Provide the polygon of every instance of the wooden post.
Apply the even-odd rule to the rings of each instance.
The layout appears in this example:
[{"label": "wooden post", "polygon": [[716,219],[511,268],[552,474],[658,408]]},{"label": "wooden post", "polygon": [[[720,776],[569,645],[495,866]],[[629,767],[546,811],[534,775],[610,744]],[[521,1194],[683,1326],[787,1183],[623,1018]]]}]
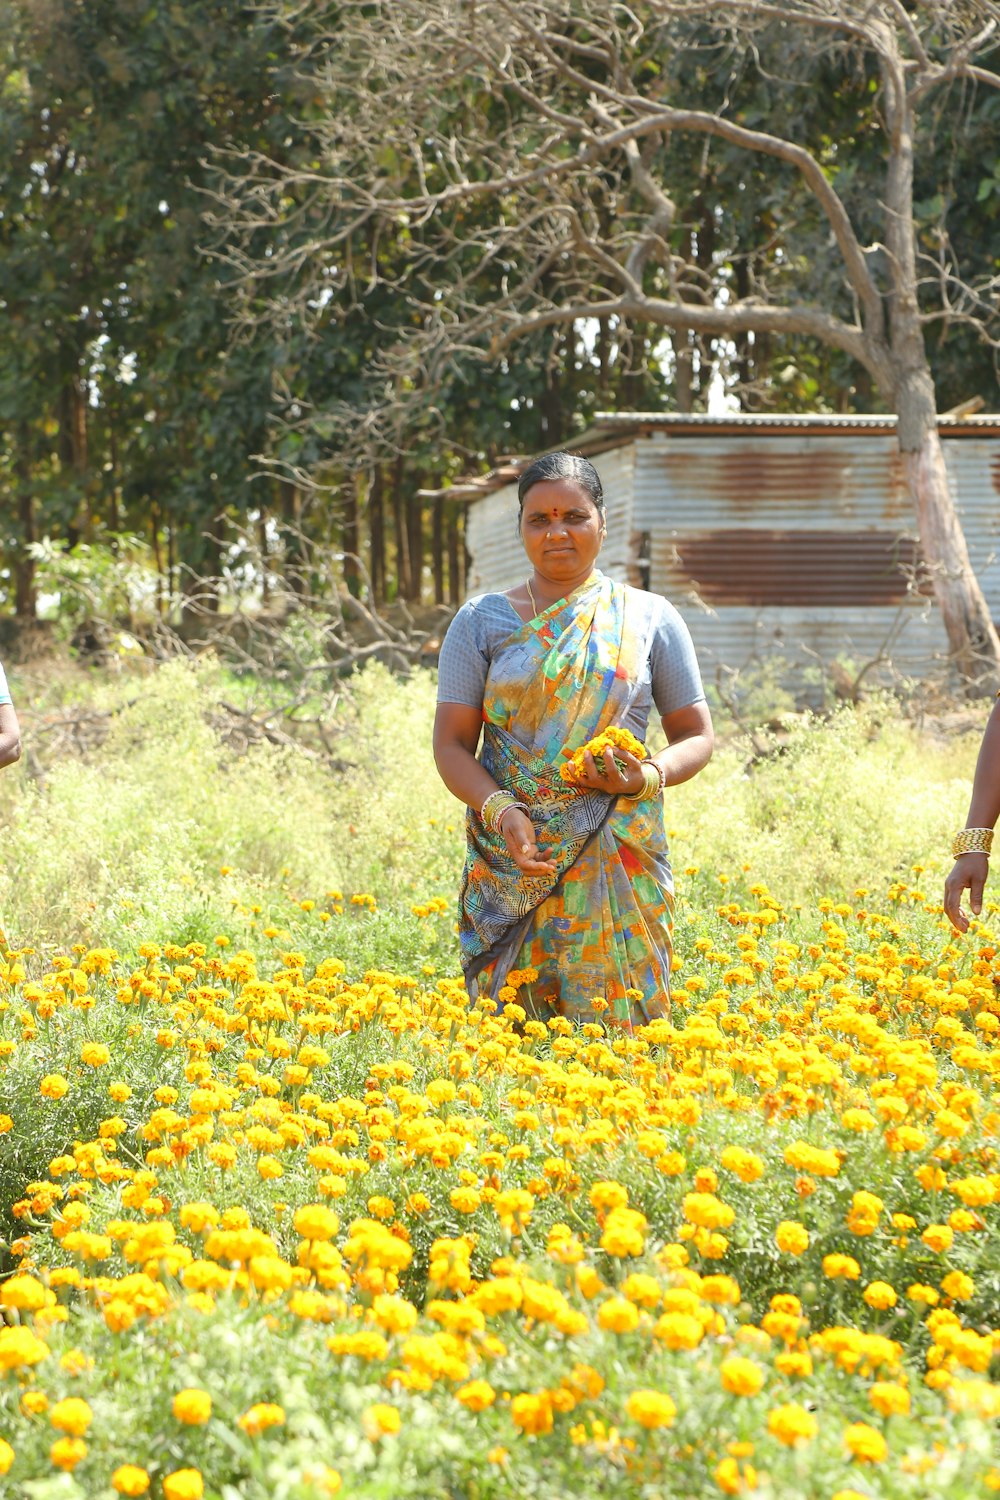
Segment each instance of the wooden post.
[{"label": "wooden post", "polygon": [[403,488],[405,472],[403,455],[399,455],[393,464],[391,501],[395,539],[396,565],[396,597],[408,600],[412,597],[411,565],[405,501]]},{"label": "wooden post", "polygon": [[362,590],[359,560],[360,545],[359,538],[359,487],[363,481],[363,474],[347,476],[341,528],[341,544],[344,555],[343,571],[346,587],[352,597],[359,598]]},{"label": "wooden post", "polygon": [[434,599],[435,605],[443,605],[444,598],[444,499],[438,494],[433,501],[432,518],[432,560]]},{"label": "wooden post", "polygon": [[381,464],[376,464],[372,470],[368,499],[369,523],[369,571],[373,595],[373,602],[377,607],[384,605],[386,596],[385,514],[384,509],[384,472]]}]

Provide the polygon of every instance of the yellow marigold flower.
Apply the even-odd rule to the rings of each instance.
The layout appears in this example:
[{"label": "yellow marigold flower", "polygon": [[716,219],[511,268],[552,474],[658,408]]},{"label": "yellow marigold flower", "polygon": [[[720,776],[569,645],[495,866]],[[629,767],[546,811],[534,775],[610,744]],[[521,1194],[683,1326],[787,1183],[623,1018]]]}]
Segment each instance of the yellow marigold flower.
[{"label": "yellow marigold flower", "polygon": [[44,1391],[32,1389],[27,1391],[22,1395],[20,1404],[22,1411],[29,1415],[40,1415],[49,1409],[49,1399]]},{"label": "yellow marigold flower", "polygon": [[908,1287],[906,1294],[909,1300],[922,1302],[931,1307],[935,1306],[940,1299],[940,1294],[935,1288],[915,1282]]},{"label": "yellow marigold flower", "polygon": [[805,1172],[817,1177],[836,1177],[840,1170],[840,1160],[835,1151],[815,1147],[806,1142],[798,1141],[785,1148],[783,1155],[787,1164],[800,1172]]},{"label": "yellow marigold flower", "polygon": [[764,1161],[755,1154],[737,1146],[727,1146],[721,1154],[720,1161],[723,1168],[734,1173],[745,1183],[753,1183],[763,1176],[766,1170]]},{"label": "yellow marigold flower", "polygon": [[461,1186],[451,1191],[449,1201],[456,1211],[466,1214],[474,1213],[479,1207],[482,1201],[481,1194],[474,1188],[470,1186]]},{"label": "yellow marigold flower", "polygon": [[758,1394],[764,1383],[764,1371],[753,1361],[740,1355],[724,1359],[720,1367],[720,1377],[723,1388],[730,1394],[741,1396],[752,1396]]},{"label": "yellow marigold flower", "polygon": [[712,1193],[692,1192],[685,1195],[682,1206],[685,1219],[698,1227],[712,1230],[729,1228],[735,1218],[735,1212],[732,1207],[724,1203]]},{"label": "yellow marigold flower", "polygon": [[885,1439],[879,1431],[865,1423],[857,1422],[848,1426],[844,1433],[844,1441],[852,1456],[856,1461],[866,1463],[883,1463],[888,1455],[888,1446]]},{"label": "yellow marigold flower", "polygon": [[375,1403],[364,1410],[361,1421],[363,1432],[370,1442],[377,1442],[383,1435],[392,1435],[398,1433],[401,1427],[401,1416],[398,1408],[386,1403]]},{"label": "yellow marigold flower", "polygon": [[768,1432],[786,1446],[794,1446],[808,1441],[815,1437],[818,1427],[817,1419],[799,1403],[787,1403],[769,1411],[767,1421]]},{"label": "yellow marigold flower", "polygon": [[0,1327],[0,1371],[16,1370],[28,1365],[34,1365],[47,1357],[50,1352],[48,1346],[26,1327]]},{"label": "yellow marigold flower", "polygon": [[238,1419],[238,1426],[251,1437],[256,1437],[272,1426],[283,1425],[286,1419],[284,1410],[280,1405],[273,1403],[256,1403]]},{"label": "yellow marigold flower", "polygon": [[220,1220],[220,1215],[217,1209],[211,1204],[202,1202],[194,1202],[182,1206],[179,1216],[182,1226],[189,1229],[194,1233],[203,1234],[217,1226]]},{"label": "yellow marigold flower", "polygon": [[572,752],[562,751],[567,758],[559,769],[560,779],[572,785],[583,784],[586,770],[584,757],[588,751],[601,766],[606,748],[624,749],[640,760],[645,756],[645,748],[632,732],[623,727],[610,726],[585,744]]},{"label": "yellow marigold flower", "polygon": [[124,1464],[115,1470],[111,1477],[112,1488],[118,1493],[127,1497],[139,1497],[146,1493],[150,1484],[150,1476],[146,1470],[138,1466],[130,1464]]},{"label": "yellow marigold flower", "polygon": [[487,1317],[496,1316],[520,1307],[523,1297],[522,1282],[513,1276],[501,1276],[482,1283],[473,1294],[476,1304]]},{"label": "yellow marigold flower", "polygon": [[925,1246],[936,1253],[942,1253],[951,1248],[954,1238],[954,1233],[950,1226],[935,1224],[927,1227],[921,1234],[921,1239]]},{"label": "yellow marigold flower", "polygon": [[33,1276],[23,1273],[14,1275],[0,1285],[0,1306],[31,1312],[34,1312],[54,1302],[54,1296],[44,1285]]},{"label": "yellow marigold flower", "polygon": [[703,1339],[705,1331],[703,1323],[697,1318],[688,1313],[675,1311],[662,1314],[655,1324],[653,1330],[654,1336],[672,1350],[689,1349],[696,1348]]},{"label": "yellow marigold flower", "polygon": [[0,1439],[0,1476],[6,1475],[12,1466],[15,1458],[15,1451],[9,1443],[5,1439]]},{"label": "yellow marigold flower", "polygon": [[198,1469],[188,1468],[175,1471],[164,1476],[162,1483],[164,1500],[203,1500],[204,1486],[202,1475]]},{"label": "yellow marigold flower", "polygon": [[608,1213],[599,1246],[608,1254],[621,1258],[642,1255],[648,1223],[642,1214],[624,1207],[616,1207]]},{"label": "yellow marigold flower", "polygon": [[60,1074],[50,1074],[43,1077],[39,1085],[39,1092],[43,1097],[55,1100],[61,1099],[69,1091],[69,1082]]},{"label": "yellow marigold flower", "polygon": [[657,1169],[666,1176],[680,1176],[685,1172],[687,1165],[686,1158],[678,1151],[668,1151],[657,1158],[656,1163]]},{"label": "yellow marigold flower", "polygon": [[598,1311],[597,1320],[599,1325],[603,1330],[618,1333],[631,1333],[639,1326],[639,1312],[633,1303],[623,1297],[611,1297],[602,1303]]},{"label": "yellow marigold flower", "polygon": [[338,1232],[340,1222],[338,1215],[323,1204],[310,1204],[299,1208],[294,1215],[294,1229],[304,1239],[311,1241],[328,1241]]},{"label": "yellow marigold flower", "polygon": [[81,1047],[81,1060],[87,1065],[95,1068],[106,1065],[110,1059],[110,1050],[104,1043],[88,1042]]},{"label": "yellow marigold flower", "polygon": [[495,1402],[495,1392],[492,1386],[486,1380],[478,1379],[466,1383],[455,1392],[456,1399],[469,1410],[477,1413],[483,1411]]},{"label": "yellow marigold flower", "polygon": [[721,1273],[702,1277],[698,1288],[701,1298],[710,1303],[717,1305],[737,1306],[741,1300],[741,1290],[738,1282],[732,1277]]},{"label": "yellow marigold flower", "polygon": [[874,1309],[883,1311],[895,1306],[898,1299],[895,1291],[890,1284],[876,1279],[866,1287],[863,1294],[864,1301]]},{"label": "yellow marigold flower", "polygon": [[803,1254],[809,1247],[809,1235],[807,1229],[800,1223],[796,1221],[782,1221],[777,1227],[775,1234],[775,1242],[780,1252],[797,1256]]},{"label": "yellow marigold flower", "polygon": [[174,1417],[186,1425],[203,1425],[208,1422],[212,1411],[212,1398],[208,1392],[200,1388],[184,1388],[173,1397],[172,1408]]},{"label": "yellow marigold flower", "polygon": [[132,1090],[130,1086],[124,1082],[115,1080],[108,1087],[108,1093],[114,1103],[125,1103],[132,1096]]},{"label": "yellow marigold flower", "polygon": [[841,1489],[834,1493],[830,1500],[869,1500],[869,1496],[859,1491],[852,1489]]},{"label": "yellow marigold flower", "polygon": [[586,1299],[590,1300],[597,1296],[603,1288],[604,1284],[595,1268],[585,1265],[579,1265],[576,1270],[576,1281],[580,1292]]},{"label": "yellow marigold flower", "polygon": [[343,1482],[340,1473],[331,1467],[322,1465],[308,1465],[302,1472],[302,1481],[318,1489],[323,1493],[331,1496],[340,1492]]},{"label": "yellow marigold flower", "polygon": [[66,1472],[71,1472],[86,1456],[88,1450],[85,1442],[80,1437],[62,1437],[54,1442],[50,1450],[50,1459],[54,1467],[58,1468]]},{"label": "yellow marigold flower", "polygon": [[971,1277],[959,1270],[954,1270],[941,1279],[940,1286],[945,1295],[955,1300],[968,1301],[975,1295],[975,1284]]},{"label": "yellow marigold flower", "polygon": [[552,1398],[548,1392],[544,1391],[536,1394],[524,1393],[515,1396],[510,1405],[511,1418],[515,1426],[525,1433],[531,1435],[544,1435],[553,1429],[553,1409]]},{"label": "yellow marigold flower", "polygon": [[813,1374],[813,1363],[811,1357],[807,1352],[795,1350],[783,1350],[776,1355],[774,1360],[775,1366],[779,1373],[788,1378],[807,1378]]},{"label": "yellow marigold flower", "polygon": [[860,1267],[858,1262],[852,1257],[839,1253],[833,1253],[823,1256],[822,1267],[824,1275],[831,1279],[857,1280],[860,1275]]},{"label": "yellow marigold flower", "polygon": [[626,1411],[630,1418],[644,1428],[653,1429],[672,1425],[677,1415],[677,1407],[672,1398],[665,1393],[651,1389],[638,1389],[627,1398]]},{"label": "yellow marigold flower", "polygon": [[909,1413],[911,1404],[909,1393],[903,1386],[893,1382],[876,1382],[869,1389],[869,1400],[875,1411],[882,1417],[893,1415],[905,1415]]},{"label": "yellow marigold flower", "polygon": [[662,1294],[660,1284],[655,1277],[641,1273],[633,1273],[626,1278],[620,1288],[623,1295],[637,1305],[652,1308],[659,1304]]},{"label": "yellow marigold flower", "polygon": [[613,1209],[627,1207],[628,1197],[627,1189],[617,1182],[613,1181],[599,1181],[592,1186],[588,1195],[591,1205],[599,1215],[606,1215]]},{"label": "yellow marigold flower", "polygon": [[418,1319],[418,1312],[414,1305],[400,1296],[381,1293],[374,1298],[371,1310],[372,1319],[387,1333],[394,1334],[409,1332],[415,1325]]},{"label": "yellow marigold flower", "polygon": [[82,1437],[92,1422],[93,1415],[90,1406],[86,1401],[76,1397],[70,1397],[59,1401],[50,1409],[49,1418],[52,1426],[72,1437]]}]

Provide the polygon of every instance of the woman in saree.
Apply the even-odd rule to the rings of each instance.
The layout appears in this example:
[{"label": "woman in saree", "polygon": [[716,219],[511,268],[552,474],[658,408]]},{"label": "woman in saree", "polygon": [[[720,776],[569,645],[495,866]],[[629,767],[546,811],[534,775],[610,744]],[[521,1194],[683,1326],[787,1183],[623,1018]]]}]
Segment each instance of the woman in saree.
[{"label": "woman in saree", "polygon": [[[556,1015],[628,1028],[669,1013],[673,884],[663,820],[663,789],[694,777],[712,756],[713,730],[690,637],[679,615],[663,597],[610,580],[595,567],[607,527],[601,480],[587,459],[556,452],[534,462],[521,476],[519,530],[530,570],[524,585],[471,599],[457,613],[442,644],[434,741],[435,762],[446,786],[467,805],[467,853],[460,899],[460,951],[469,994],[495,996],[512,975],[531,974],[530,993],[518,997],[541,1020]],[[656,704],[668,747],[644,759],[621,748],[582,754],[581,784],[568,784],[559,774],[568,756],[611,727],[629,730],[643,743],[652,704]]]}]

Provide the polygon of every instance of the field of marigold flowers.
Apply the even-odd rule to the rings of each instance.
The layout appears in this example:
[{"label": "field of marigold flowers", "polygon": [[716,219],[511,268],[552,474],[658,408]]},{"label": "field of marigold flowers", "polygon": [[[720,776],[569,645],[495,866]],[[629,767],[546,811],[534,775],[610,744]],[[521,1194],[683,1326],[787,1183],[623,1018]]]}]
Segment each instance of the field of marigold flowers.
[{"label": "field of marigold flowers", "polygon": [[[340,957],[379,916],[378,894],[284,892],[243,906],[218,942],[143,943],[132,958],[82,942],[66,952],[0,949],[0,1124],[10,1272],[0,1286],[0,1487],[19,1500],[365,1497],[709,1497],[983,1497],[1000,1490],[996,1435],[1000,1406],[1000,1015],[995,907],[964,943],[953,939],[935,904],[939,875],[787,905],[745,872],[712,877],[690,868],[681,880],[673,1016],[629,1035],[530,1019],[530,971],[493,1002],[468,1003],[460,982],[426,963],[414,973],[349,969]],[[412,919],[448,949],[452,898],[434,891],[413,902]]]}]

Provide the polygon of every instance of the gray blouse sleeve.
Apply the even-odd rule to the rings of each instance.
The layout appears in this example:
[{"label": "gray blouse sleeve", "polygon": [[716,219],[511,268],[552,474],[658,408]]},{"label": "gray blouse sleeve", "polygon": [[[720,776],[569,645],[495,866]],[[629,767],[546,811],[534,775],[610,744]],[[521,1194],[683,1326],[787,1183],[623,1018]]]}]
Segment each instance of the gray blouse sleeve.
[{"label": "gray blouse sleeve", "polygon": [[663,716],[681,708],[706,700],[694,647],[688,628],[675,608],[664,598],[650,654],[651,679],[653,699],[659,714]]},{"label": "gray blouse sleeve", "polygon": [[442,643],[439,656],[437,702],[442,703],[455,703],[481,708],[489,664],[486,642],[474,601],[469,601],[461,607],[451,622]]}]

